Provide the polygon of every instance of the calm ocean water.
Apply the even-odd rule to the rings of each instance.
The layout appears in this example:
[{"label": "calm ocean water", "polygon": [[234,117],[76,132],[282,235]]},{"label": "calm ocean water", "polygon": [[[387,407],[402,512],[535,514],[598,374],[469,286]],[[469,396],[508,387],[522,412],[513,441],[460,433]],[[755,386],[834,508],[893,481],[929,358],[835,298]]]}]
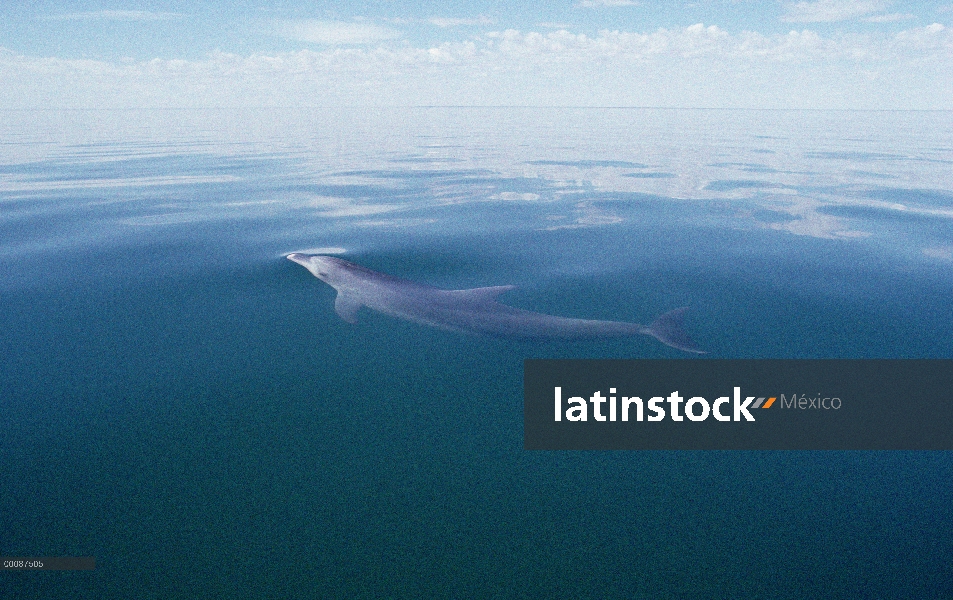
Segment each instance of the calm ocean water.
[{"label": "calm ocean water", "polygon": [[642,322],[681,305],[690,307],[688,330],[716,358],[953,358],[953,113],[603,109],[431,109],[204,111],[23,111],[4,114],[0,132],[0,554],[97,557],[93,572],[3,573],[0,589],[18,598],[609,597],[952,597],[953,588],[953,457],[950,453],[858,452],[527,452],[522,450],[522,359],[532,357],[688,357],[649,338],[580,342],[526,342],[457,335],[363,311],[354,326],[334,315],[333,290],[282,256],[319,248],[376,270],[448,289],[516,284],[500,301],[549,314]]}]

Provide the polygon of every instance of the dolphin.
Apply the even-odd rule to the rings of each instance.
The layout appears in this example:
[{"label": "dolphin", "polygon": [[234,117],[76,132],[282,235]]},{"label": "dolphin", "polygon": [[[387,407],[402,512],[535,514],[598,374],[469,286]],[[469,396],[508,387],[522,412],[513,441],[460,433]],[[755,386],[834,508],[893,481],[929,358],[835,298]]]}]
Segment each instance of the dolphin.
[{"label": "dolphin", "polygon": [[503,337],[576,339],[631,336],[641,334],[652,336],[668,346],[687,352],[704,354],[682,328],[683,314],[688,308],[679,308],[663,314],[648,326],[626,322],[566,318],[533,312],[505,305],[496,301],[497,296],[516,287],[511,285],[457,290],[440,289],[387,275],[332,256],[291,252],[286,258],[303,266],[316,277],[336,289],[335,312],[348,323],[356,323],[356,313],[362,305],[382,313],[421,324],[454,331],[486,334]]}]

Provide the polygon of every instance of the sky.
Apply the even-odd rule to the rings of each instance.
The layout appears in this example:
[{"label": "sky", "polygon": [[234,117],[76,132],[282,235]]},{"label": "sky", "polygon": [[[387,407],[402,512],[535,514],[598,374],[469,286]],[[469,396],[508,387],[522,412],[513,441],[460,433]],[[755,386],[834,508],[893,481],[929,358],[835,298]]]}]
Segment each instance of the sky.
[{"label": "sky", "polygon": [[570,0],[532,3],[497,0],[334,2],[267,0],[96,2],[37,1],[0,4],[0,109],[65,108],[127,108],[496,105],[850,109],[953,109],[953,6],[951,2],[871,0],[657,2],[646,0]]}]

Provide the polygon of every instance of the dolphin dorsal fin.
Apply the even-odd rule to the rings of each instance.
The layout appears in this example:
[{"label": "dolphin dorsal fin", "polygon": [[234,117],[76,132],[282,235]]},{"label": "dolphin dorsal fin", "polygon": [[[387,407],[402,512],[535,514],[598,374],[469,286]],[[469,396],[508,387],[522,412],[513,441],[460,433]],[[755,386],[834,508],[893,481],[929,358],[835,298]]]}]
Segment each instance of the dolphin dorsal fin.
[{"label": "dolphin dorsal fin", "polygon": [[356,314],[362,303],[355,299],[338,292],[335,301],[335,311],[342,319],[349,323],[353,324],[357,322]]},{"label": "dolphin dorsal fin", "polygon": [[644,332],[654,337],[666,345],[683,351],[701,354],[705,354],[684,330],[682,324],[687,307],[681,307],[659,316]]},{"label": "dolphin dorsal fin", "polygon": [[494,301],[497,296],[504,292],[517,288],[513,285],[498,286],[477,288],[470,289],[452,290],[448,292],[461,299],[466,299],[472,301],[481,302]]}]

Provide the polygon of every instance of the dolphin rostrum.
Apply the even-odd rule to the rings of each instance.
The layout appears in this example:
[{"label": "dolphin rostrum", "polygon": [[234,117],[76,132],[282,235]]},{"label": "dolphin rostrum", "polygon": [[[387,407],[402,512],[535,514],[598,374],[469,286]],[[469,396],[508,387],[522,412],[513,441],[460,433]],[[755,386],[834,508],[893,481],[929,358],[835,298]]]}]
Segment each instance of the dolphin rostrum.
[{"label": "dolphin rostrum", "polygon": [[643,334],[652,336],[670,347],[693,353],[704,353],[683,330],[681,323],[685,308],[678,308],[660,316],[649,326],[626,322],[591,320],[559,317],[523,310],[496,302],[496,296],[516,286],[501,286],[459,290],[447,290],[431,287],[370,270],[356,264],[332,256],[292,253],[286,258],[307,268],[314,276],[336,289],[335,311],[345,321],[355,324],[358,308],[364,306],[382,313],[425,325],[456,331],[483,333],[498,336],[529,338],[587,338],[618,337]]}]

